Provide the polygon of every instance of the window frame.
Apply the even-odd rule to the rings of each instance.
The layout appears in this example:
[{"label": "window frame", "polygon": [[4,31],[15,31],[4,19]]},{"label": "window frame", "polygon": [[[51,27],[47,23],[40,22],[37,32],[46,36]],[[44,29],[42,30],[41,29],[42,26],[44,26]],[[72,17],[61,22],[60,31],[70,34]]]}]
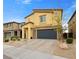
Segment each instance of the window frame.
[{"label": "window frame", "polygon": [[46,20],[46,15],[41,15],[40,18],[40,22],[45,22]]}]

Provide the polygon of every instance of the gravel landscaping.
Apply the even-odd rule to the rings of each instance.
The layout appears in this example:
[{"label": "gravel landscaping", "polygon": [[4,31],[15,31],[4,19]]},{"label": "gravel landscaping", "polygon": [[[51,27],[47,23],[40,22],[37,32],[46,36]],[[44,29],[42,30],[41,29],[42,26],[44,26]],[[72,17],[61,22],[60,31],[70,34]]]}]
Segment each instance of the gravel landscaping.
[{"label": "gravel landscaping", "polygon": [[[45,40],[45,39],[44,40],[42,39],[41,41],[40,39],[33,39],[33,40],[28,40],[28,41],[26,40],[26,41],[24,40],[24,41],[15,41],[15,42],[8,42],[8,43],[4,43],[4,47],[5,47],[5,45],[9,45],[9,46],[12,46],[15,47],[15,49],[12,48],[12,47],[11,48],[4,48],[4,54],[7,51],[11,53],[9,49],[11,49],[13,51],[13,50],[16,51],[18,53],[20,52],[20,50],[18,50],[18,52],[16,50],[18,49],[22,49],[23,51],[21,51],[21,53],[23,53],[23,51],[25,51],[25,50],[30,50],[30,51],[37,51],[37,52],[40,52],[38,53],[39,54],[39,53],[49,54],[53,56],[59,56],[63,58],[64,57],[64,58],[68,58],[68,59],[76,59],[76,56],[75,56],[76,55],[76,47],[75,47],[75,42],[73,43],[73,45],[71,45],[71,48],[65,50],[65,49],[61,49],[58,47],[58,45],[57,45],[57,40],[50,40],[48,39],[48,40]],[[24,54],[25,55],[26,53]],[[17,48],[17,49],[16,49]],[[15,50],[16,49],[16,50]],[[13,53],[13,52],[12,52]]]}]

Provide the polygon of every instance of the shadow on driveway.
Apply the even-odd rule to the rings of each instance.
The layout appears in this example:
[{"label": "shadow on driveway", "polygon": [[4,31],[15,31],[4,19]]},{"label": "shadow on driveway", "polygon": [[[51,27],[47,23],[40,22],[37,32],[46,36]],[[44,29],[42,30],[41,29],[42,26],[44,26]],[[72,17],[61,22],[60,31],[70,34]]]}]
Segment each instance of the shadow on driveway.
[{"label": "shadow on driveway", "polygon": [[13,59],[5,55],[3,55],[3,59]]}]

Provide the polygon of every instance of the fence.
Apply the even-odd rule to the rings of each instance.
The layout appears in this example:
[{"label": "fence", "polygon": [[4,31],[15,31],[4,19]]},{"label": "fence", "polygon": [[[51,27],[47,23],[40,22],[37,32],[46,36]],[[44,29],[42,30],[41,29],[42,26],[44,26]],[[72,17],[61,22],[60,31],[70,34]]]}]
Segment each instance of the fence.
[{"label": "fence", "polygon": [[73,38],[73,33],[63,33],[63,38],[65,39],[69,38]]}]

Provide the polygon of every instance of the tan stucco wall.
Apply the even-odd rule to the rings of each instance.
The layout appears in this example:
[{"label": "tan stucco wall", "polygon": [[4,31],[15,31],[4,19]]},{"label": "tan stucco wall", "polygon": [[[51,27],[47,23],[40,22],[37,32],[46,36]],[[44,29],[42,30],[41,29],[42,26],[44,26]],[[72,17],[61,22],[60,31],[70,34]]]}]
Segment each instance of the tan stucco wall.
[{"label": "tan stucco wall", "polygon": [[[52,26],[57,25],[57,23],[55,19],[57,18],[55,17],[60,17],[61,20],[62,16],[61,18],[62,14],[62,11],[60,10],[56,11],[53,11],[53,13],[38,13],[40,12],[32,14],[31,16],[27,17],[25,23],[26,21],[26,23],[30,21],[34,23],[34,26],[39,26],[44,25],[42,26],[46,25],[44,26],[49,25],[54,25]],[[46,15],[46,22],[40,22],[40,16],[43,16],[41,15]],[[59,13],[58,14],[58,16],[55,16],[55,12]]]},{"label": "tan stucco wall", "polygon": [[[24,38],[24,29],[27,28],[28,28],[28,30],[26,30],[26,33],[28,33],[28,39],[31,39],[29,38],[34,36],[33,33],[34,33],[33,30],[34,29],[38,27],[41,27],[38,29],[46,29],[46,25],[47,26],[51,27],[49,26],[56,26],[58,24],[56,20],[56,19],[60,21],[61,23],[62,19],[62,10],[52,10],[53,12],[48,13],[50,12],[36,12],[25,18],[25,23],[27,23],[29,24],[24,25],[22,28],[22,38]],[[44,22],[40,22],[40,16],[43,16],[41,15],[46,15],[46,21]],[[28,23],[29,22],[33,22],[35,24]],[[57,17],[56,15],[57,12]],[[43,28],[44,26],[45,28]],[[52,27],[52,28],[53,28],[54,27]],[[30,28],[31,29],[29,29],[29,28]],[[37,34],[36,35],[37,37]]]},{"label": "tan stucco wall", "polygon": [[76,14],[68,24],[68,30],[70,33],[72,28],[73,35],[75,39],[76,36]]}]

